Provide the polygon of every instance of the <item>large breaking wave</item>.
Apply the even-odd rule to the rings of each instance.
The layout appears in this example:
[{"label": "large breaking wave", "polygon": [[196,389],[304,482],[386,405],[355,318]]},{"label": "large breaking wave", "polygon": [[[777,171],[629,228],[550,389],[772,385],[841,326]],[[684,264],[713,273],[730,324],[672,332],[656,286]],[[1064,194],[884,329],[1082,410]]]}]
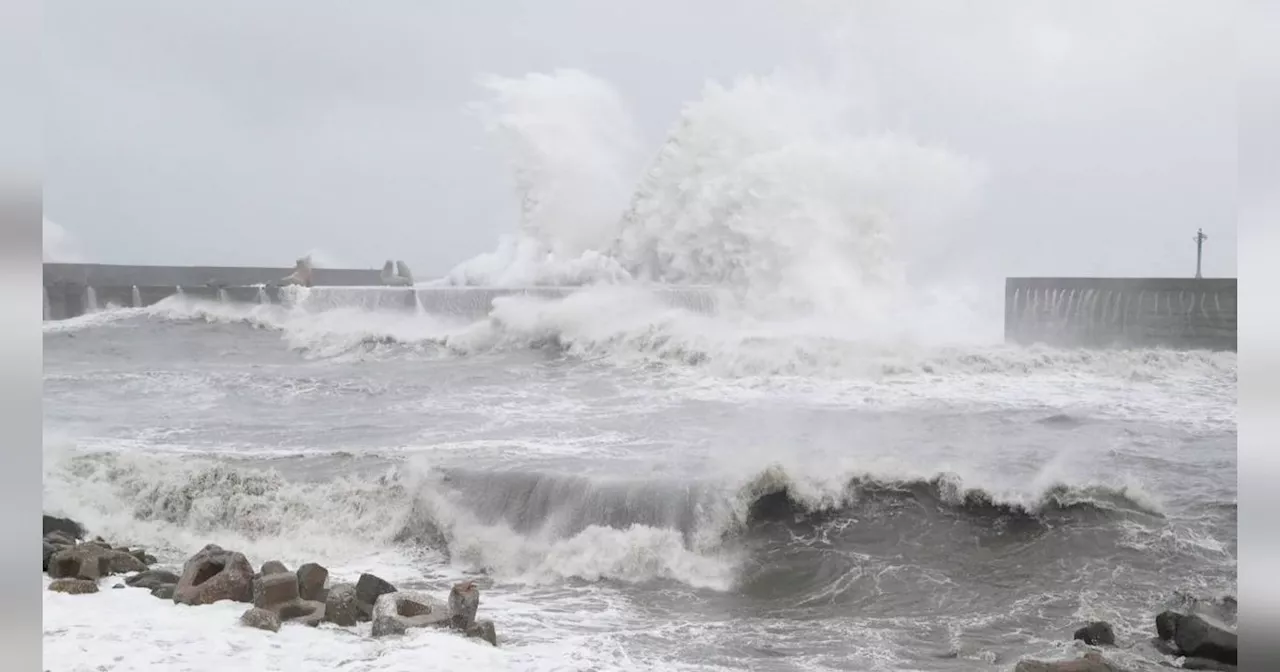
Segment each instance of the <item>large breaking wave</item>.
[{"label": "large breaking wave", "polygon": [[337,455],[346,477],[316,481],[284,477],[272,470],[191,456],[149,455],[128,451],[60,455],[46,451],[45,510],[72,515],[103,536],[172,551],[174,559],[209,541],[244,550],[260,560],[270,557],[293,562],[328,560],[339,563],[393,549],[448,559],[463,570],[488,572],[503,580],[539,583],[567,579],[642,582],[667,579],[702,588],[732,590],[760,525],[804,525],[833,520],[873,524],[878,517],[907,516],[910,525],[950,530],[958,519],[974,528],[973,535],[1046,529],[1051,526],[1162,516],[1159,502],[1133,486],[1102,483],[1054,483],[1033,491],[969,484],[955,474],[849,473],[837,478],[802,478],[776,465],[740,479],[643,479],[594,478],[532,471],[480,471],[435,468],[409,460],[360,474],[353,457]]}]

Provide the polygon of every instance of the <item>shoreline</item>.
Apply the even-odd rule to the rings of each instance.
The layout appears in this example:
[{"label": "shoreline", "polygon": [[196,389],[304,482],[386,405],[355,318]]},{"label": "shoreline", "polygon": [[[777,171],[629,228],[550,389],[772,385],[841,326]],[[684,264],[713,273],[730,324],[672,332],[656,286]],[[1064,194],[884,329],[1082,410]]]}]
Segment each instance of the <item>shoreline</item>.
[{"label": "shoreline", "polygon": [[[457,658],[441,669],[489,661],[502,668],[502,650],[493,621],[475,618],[481,602],[479,586],[469,580],[455,584],[443,600],[421,590],[401,589],[371,574],[362,574],[354,583],[331,581],[326,568],[309,562],[293,572],[277,561],[265,561],[256,571],[244,555],[209,544],[186,560],[180,572],[167,570],[143,549],[112,544],[100,538],[89,539],[86,530],[73,520],[45,515],[43,591],[45,603],[64,603],[77,615],[83,607],[122,600],[135,619],[146,611],[175,631],[167,637],[189,649],[192,635],[213,628],[225,638],[266,643],[261,637],[282,639],[268,646],[275,652],[299,654],[331,636],[335,646],[373,648],[371,664],[392,649],[414,652],[424,647]],[[1146,641],[1118,642],[1110,624],[1101,621],[1084,624],[1072,636],[1086,648],[1081,656],[1060,660],[1027,658],[998,666],[1016,672],[1119,672],[1144,668],[1125,668],[1108,657],[1109,652],[1141,650],[1137,657],[1150,665],[1213,670],[1236,670],[1236,598],[1189,600],[1183,609],[1154,615],[1154,636]],[[85,623],[55,622],[51,631],[46,608],[45,657],[67,655],[58,644],[50,652],[48,635],[95,628]],[[207,653],[211,668],[226,665],[226,651]],[[104,645],[101,653],[108,654],[115,645]],[[404,642],[404,646],[387,647],[391,641]],[[114,655],[117,662],[132,656]],[[92,637],[80,633],[75,641]]]}]

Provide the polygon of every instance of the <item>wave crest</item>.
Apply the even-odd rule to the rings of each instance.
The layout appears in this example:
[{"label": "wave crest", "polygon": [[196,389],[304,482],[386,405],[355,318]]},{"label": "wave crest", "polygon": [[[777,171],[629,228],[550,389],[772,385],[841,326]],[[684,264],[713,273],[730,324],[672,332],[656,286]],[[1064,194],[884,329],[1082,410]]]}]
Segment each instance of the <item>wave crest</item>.
[{"label": "wave crest", "polygon": [[169,547],[182,554],[211,541],[277,558],[300,561],[400,548],[409,552],[439,554],[466,568],[494,573],[510,580],[540,582],[570,579],[642,582],[663,579],[719,590],[731,589],[758,526],[873,516],[895,509],[928,526],[937,512],[982,520],[1003,519],[1064,524],[1138,515],[1160,517],[1160,506],[1139,490],[1099,484],[1057,484],[1036,492],[999,492],[967,484],[948,472],[922,479],[856,474],[822,483],[796,477],[780,466],[770,466],[741,481],[694,480],[605,479],[521,471],[495,472],[439,469],[411,462],[381,468],[377,474],[318,482],[290,480],[273,471],[198,459],[111,453],[73,455],[45,473],[46,506],[82,520],[98,534]]},{"label": "wave crest", "polygon": [[1162,507],[1148,494],[1132,486],[1115,487],[1101,484],[1072,485],[1056,483],[1034,493],[1016,492],[994,492],[977,486],[966,486],[961,478],[953,473],[944,473],[928,478],[886,479],[868,475],[858,475],[849,479],[845,487],[837,492],[823,492],[815,496],[812,492],[796,491],[796,487],[782,469],[769,469],[753,480],[743,491],[749,502],[747,519],[750,523],[811,517],[826,518],[850,514],[860,505],[910,502],[941,510],[981,517],[1001,517],[1038,518],[1107,515],[1133,513],[1163,517]]}]

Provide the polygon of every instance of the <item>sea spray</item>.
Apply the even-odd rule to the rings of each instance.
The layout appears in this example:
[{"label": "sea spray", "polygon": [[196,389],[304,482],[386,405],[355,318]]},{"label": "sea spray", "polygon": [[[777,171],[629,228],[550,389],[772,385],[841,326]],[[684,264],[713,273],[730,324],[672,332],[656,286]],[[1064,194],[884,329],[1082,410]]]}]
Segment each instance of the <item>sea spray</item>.
[{"label": "sea spray", "polygon": [[619,94],[608,82],[578,70],[560,70],[549,74],[533,73],[517,78],[486,76],[479,81],[491,97],[470,106],[505,152],[519,203],[519,226],[513,235],[503,237],[495,253],[480,256],[455,268],[444,281],[454,284],[508,285],[521,284],[576,284],[599,279],[620,279],[625,276],[613,261],[602,257],[600,253],[614,236],[618,222],[642,165],[633,121]]},{"label": "sea spray", "polygon": [[742,319],[770,321],[794,334],[801,319],[809,323],[799,330],[818,337],[886,343],[956,337],[974,330],[962,320],[973,297],[954,295],[952,288],[915,282],[913,259],[944,245],[956,223],[976,201],[985,173],[975,161],[882,129],[857,113],[862,103],[842,85],[780,71],[765,77],[742,77],[727,85],[709,82],[698,99],[685,106],[673,131],[636,177],[632,132],[619,96],[604,82],[575,70],[515,79],[486,79],[492,100],[477,105],[509,156],[522,206],[519,230],[502,238],[497,249],[457,266],[444,284],[575,284],[652,282],[717,286],[736,295],[742,316],[726,318],[726,329],[740,328]]}]

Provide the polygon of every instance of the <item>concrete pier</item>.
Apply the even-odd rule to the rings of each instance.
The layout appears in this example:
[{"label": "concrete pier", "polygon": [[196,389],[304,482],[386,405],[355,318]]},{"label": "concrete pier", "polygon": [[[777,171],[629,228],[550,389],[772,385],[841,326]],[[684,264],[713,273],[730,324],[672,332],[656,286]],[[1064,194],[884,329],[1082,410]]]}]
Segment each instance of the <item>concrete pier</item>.
[{"label": "concrete pier", "polygon": [[[241,267],[189,267],[46,263],[42,266],[45,297],[45,319],[65,319],[83,314],[87,309],[88,288],[92,288],[100,308],[112,305],[119,307],[143,307],[152,305],[178,292],[179,288],[190,295],[217,299],[217,287],[228,287],[228,292],[238,297],[247,294],[258,295],[256,285],[270,285],[289,275],[293,268]],[[379,269],[319,269],[313,271],[314,286],[367,286],[379,284]]]},{"label": "concrete pier", "polygon": [[1023,345],[1038,343],[1062,347],[1161,347],[1177,349],[1237,350],[1237,280],[1233,278],[1215,279],[1169,278],[1007,278],[1005,293],[1005,340]]},{"label": "concrete pier", "polygon": [[[289,304],[299,309],[318,311],[345,308],[372,310],[398,310],[474,318],[490,313],[495,298],[516,295],[559,298],[578,290],[572,287],[490,288],[482,287],[395,287],[380,285],[379,270],[315,269],[312,287],[300,293],[270,284],[289,274],[293,269],[207,267],[199,268],[45,264],[44,287],[44,320],[58,320],[79,316],[90,310],[90,296],[99,309],[151,306],[179,293],[191,298],[217,302]],[[714,308],[715,294],[706,288],[661,287],[654,292],[672,305],[706,313]]]}]

